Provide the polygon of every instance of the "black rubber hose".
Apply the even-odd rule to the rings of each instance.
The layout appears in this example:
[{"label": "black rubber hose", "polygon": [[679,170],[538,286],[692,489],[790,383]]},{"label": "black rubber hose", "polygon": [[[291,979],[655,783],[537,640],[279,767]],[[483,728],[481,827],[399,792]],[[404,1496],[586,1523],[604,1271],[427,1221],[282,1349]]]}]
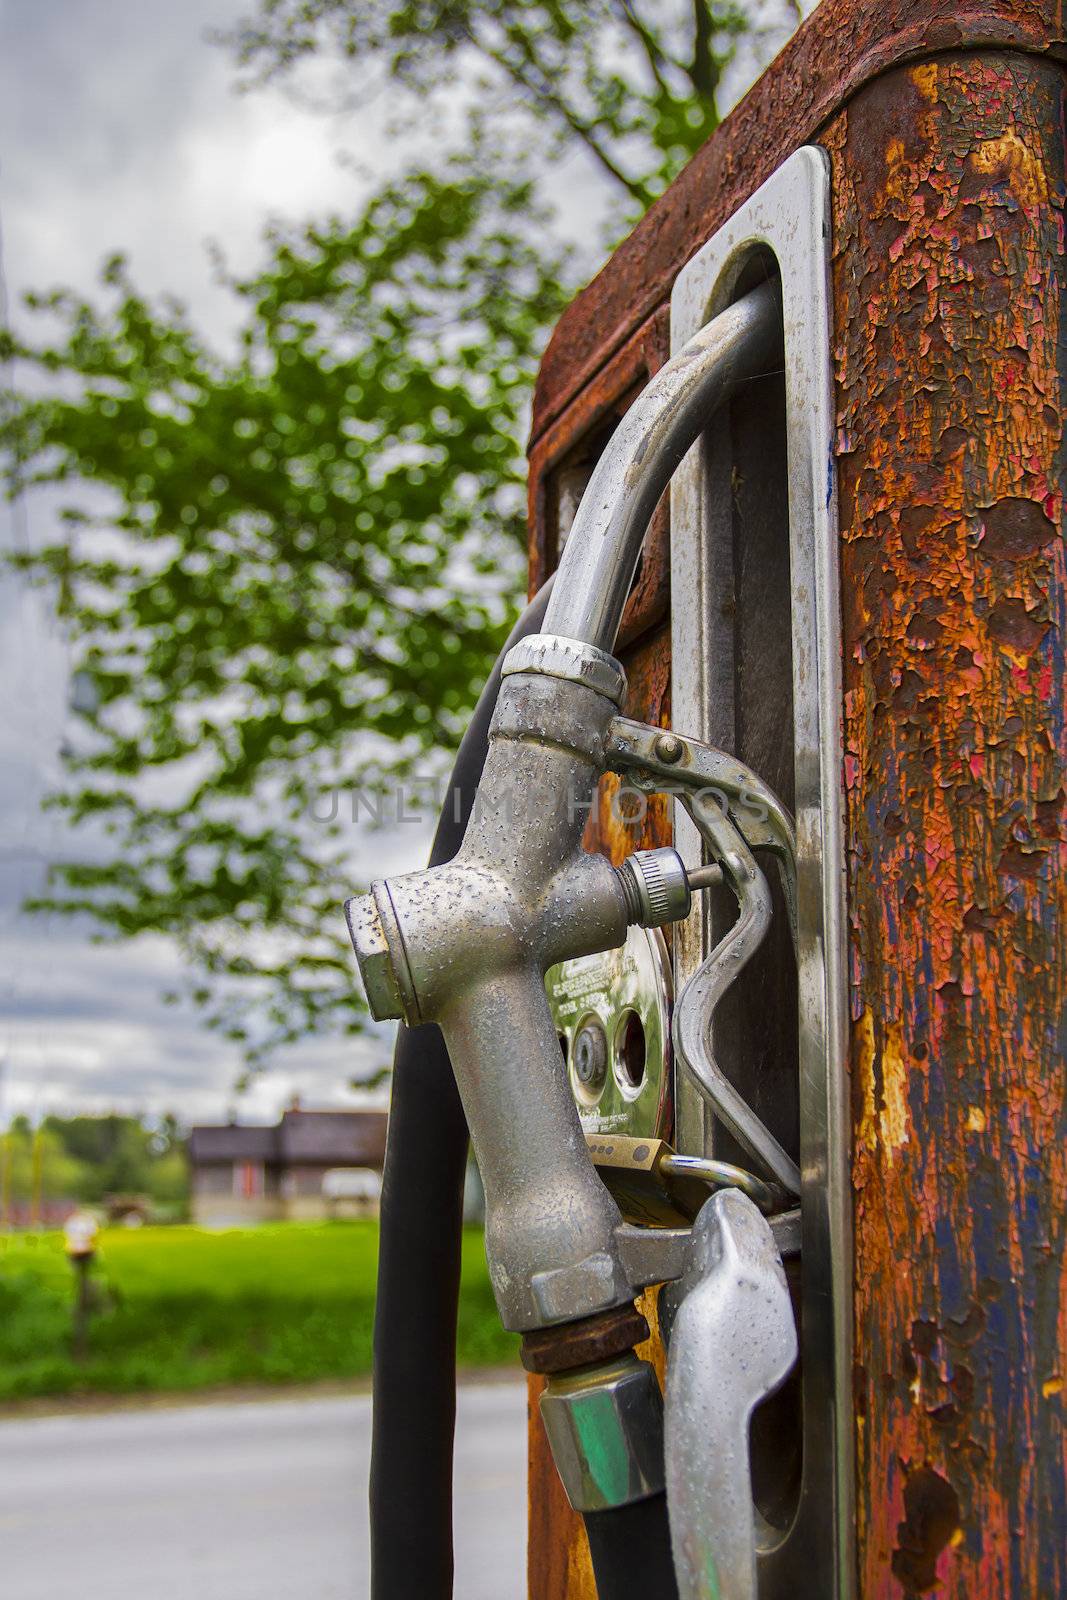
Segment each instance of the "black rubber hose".
[{"label": "black rubber hose", "polygon": [[677,1600],[677,1586],[670,1544],[666,1494],[662,1493],[627,1506],[586,1514],[584,1518],[599,1600]]},{"label": "black rubber hose", "polygon": [[[373,1410],[370,1485],[372,1600],[450,1600],[453,1584],[452,1496],[457,1310],[460,1277],[463,1195],[469,1133],[442,1036],[436,1025],[399,1029],[395,1053],[387,1145],[383,1178],[374,1343]],[[480,697],[457,756],[430,856],[431,866],[453,859],[462,840],[488,749],[488,729],[498,694],[502,656],[521,637],[539,631],[551,589],[551,579],[526,609],[509,638]]]}]

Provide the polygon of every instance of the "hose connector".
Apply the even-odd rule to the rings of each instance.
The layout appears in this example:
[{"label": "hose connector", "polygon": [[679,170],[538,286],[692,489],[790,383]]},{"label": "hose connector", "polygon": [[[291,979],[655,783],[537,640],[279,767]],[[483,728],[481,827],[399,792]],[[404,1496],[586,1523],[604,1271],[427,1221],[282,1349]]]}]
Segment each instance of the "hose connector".
[{"label": "hose connector", "polygon": [[653,1368],[630,1351],[601,1364],[549,1375],[540,1400],[541,1417],[570,1506],[583,1513],[619,1508],[662,1492],[665,1483],[663,1444],[663,1400]]}]

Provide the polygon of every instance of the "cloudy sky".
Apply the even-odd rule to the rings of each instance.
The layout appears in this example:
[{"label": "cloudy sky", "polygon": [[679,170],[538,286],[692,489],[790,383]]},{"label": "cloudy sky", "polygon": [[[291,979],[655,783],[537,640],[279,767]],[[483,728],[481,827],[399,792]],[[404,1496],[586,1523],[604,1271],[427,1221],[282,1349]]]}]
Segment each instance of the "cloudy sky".
[{"label": "cloudy sky", "polygon": [[[249,6],[231,0],[0,0],[0,203],[4,275],[13,320],[22,289],[63,282],[89,288],[103,258],[119,247],[128,253],[140,287],[175,293],[189,304],[196,323],[224,342],[233,329],[231,299],[214,281],[205,243],[217,240],[237,269],[254,265],[262,229],[271,213],[293,218],[352,206],[360,181],[337,159],[340,151],[379,171],[389,159],[374,110],[342,121],[302,107],[279,90],[237,95],[231,60],[204,38],[207,29],[231,24]],[[174,951],[162,938],[111,947],[92,944],[89,928],[60,917],[28,917],[18,910],[25,895],[42,889],[47,861],[73,848],[60,820],[41,813],[39,799],[56,777],[67,703],[67,653],[46,601],[7,577],[0,584],[0,1126],[20,1110],[36,1116],[50,1110],[174,1109],[189,1120],[223,1116],[233,1104],[238,1055],[203,1028],[192,1008],[163,1006],[159,996],[181,972]],[[328,1043],[294,1049],[240,1101],[241,1115],[271,1118],[296,1091],[310,1104],[348,1103],[348,1074],[383,1057],[383,1046]],[[0,510],[0,538],[6,546],[47,533],[50,506],[31,500],[18,518]],[[406,836],[389,846],[396,864],[416,865],[426,849],[423,838]]]}]

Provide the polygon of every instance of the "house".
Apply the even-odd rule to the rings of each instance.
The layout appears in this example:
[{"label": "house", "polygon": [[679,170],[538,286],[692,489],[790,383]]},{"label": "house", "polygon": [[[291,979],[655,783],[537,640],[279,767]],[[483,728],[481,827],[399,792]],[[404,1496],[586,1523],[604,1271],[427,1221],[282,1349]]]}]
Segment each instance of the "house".
[{"label": "house", "polygon": [[[272,1126],[229,1124],[192,1127],[188,1143],[192,1216],[198,1224],[217,1227],[285,1219],[315,1219],[338,1214],[338,1194],[358,1191],[363,1200],[362,1210],[374,1210],[384,1156],[387,1119],[385,1111],[308,1111],[294,1105]],[[339,1173],[366,1173],[358,1182]]]}]

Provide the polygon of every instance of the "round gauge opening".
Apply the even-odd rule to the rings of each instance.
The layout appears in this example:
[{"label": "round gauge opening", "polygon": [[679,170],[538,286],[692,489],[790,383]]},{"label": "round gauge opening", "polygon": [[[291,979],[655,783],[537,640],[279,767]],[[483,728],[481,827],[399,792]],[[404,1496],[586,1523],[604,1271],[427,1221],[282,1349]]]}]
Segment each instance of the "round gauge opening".
[{"label": "round gauge opening", "polygon": [[[546,995],[565,1068],[567,1086],[574,1097],[585,1132],[621,1134],[651,1138],[664,1136],[671,1119],[672,1101],[669,1050],[670,965],[662,932],[632,927],[624,945],[615,950],[573,959],[550,968],[545,976]],[[582,1076],[576,1069],[575,1049],[584,1024],[595,1022],[600,1031],[582,1041]]]},{"label": "round gauge opening", "polygon": [[615,1035],[614,1056],[614,1067],[616,1080],[625,1095],[632,1097],[639,1093],[645,1081],[647,1057],[646,1036],[641,1018],[635,1010],[629,1009],[622,1013]]}]

